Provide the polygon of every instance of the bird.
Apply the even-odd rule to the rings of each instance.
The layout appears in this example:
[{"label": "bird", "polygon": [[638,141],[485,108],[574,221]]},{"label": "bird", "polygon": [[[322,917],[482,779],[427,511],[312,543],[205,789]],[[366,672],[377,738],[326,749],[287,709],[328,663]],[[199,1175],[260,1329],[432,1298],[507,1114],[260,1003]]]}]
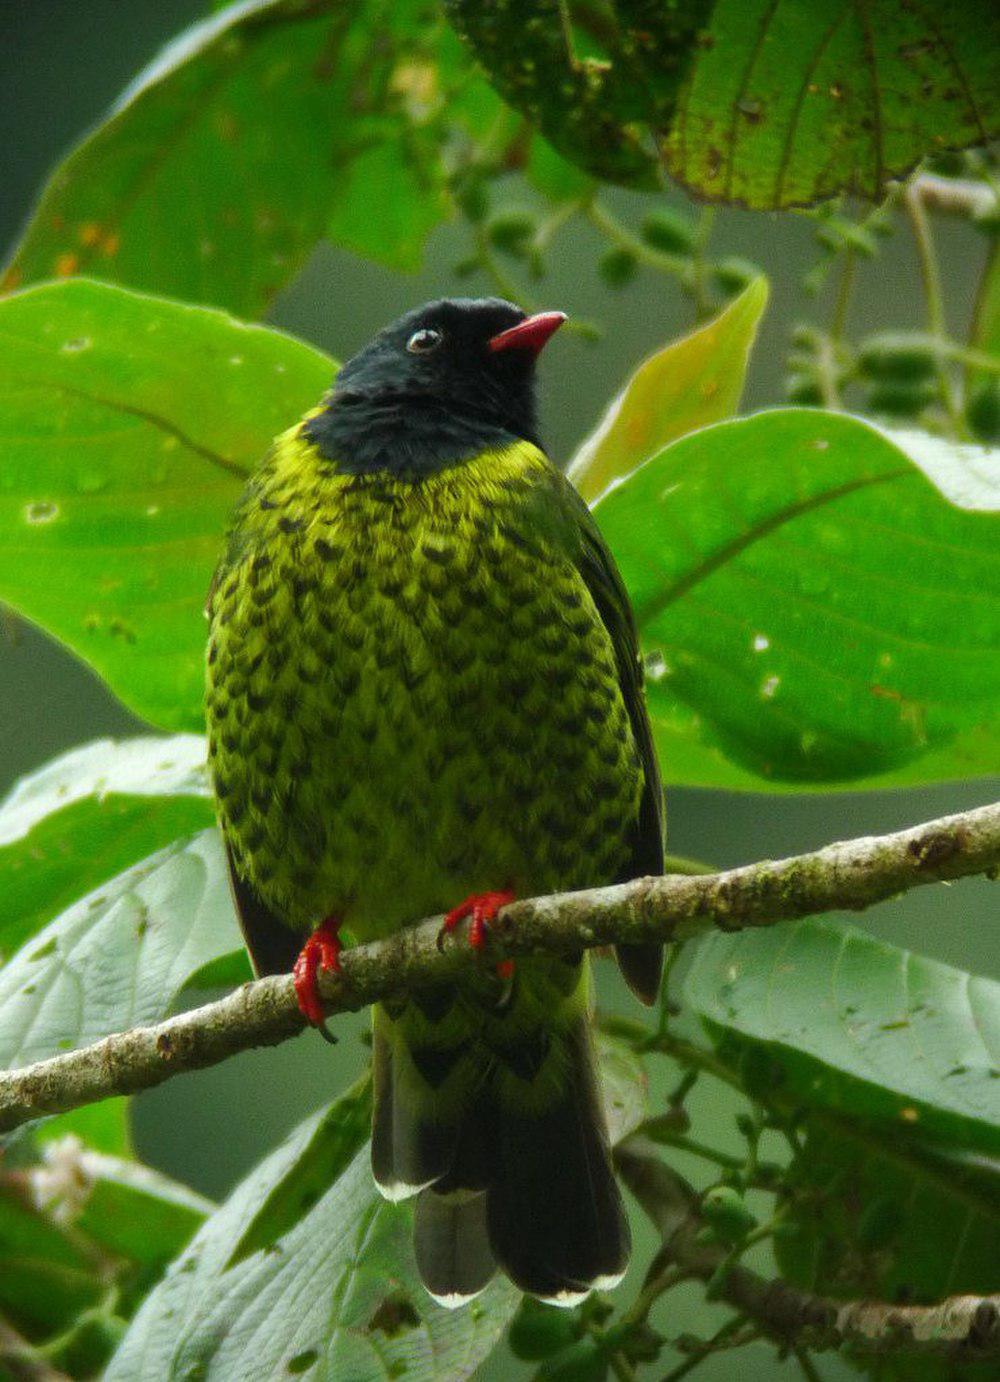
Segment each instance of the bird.
[{"label": "bird", "polygon": [[[444,931],[469,918],[468,943],[480,947],[501,908],[513,899],[607,884],[664,870],[664,807],[635,624],[621,576],[588,508],[542,447],[537,424],[536,362],[566,314],[530,313],[499,298],[444,298],[411,310],[383,329],[340,369],[327,396],[274,442],[237,504],[209,594],[206,703],[210,769],[235,903],[256,974],[294,972],[299,1005],[311,1023],[323,1023],[317,971],[338,968],[341,945],[383,939],[422,917],[445,914]],[[435,1300],[454,1308],[480,1293],[499,1269],[524,1293],[567,1306],[622,1279],[630,1253],[629,1228],[614,1174],[595,1058],[590,966],[585,952],[471,965],[461,977],[374,1005],[371,1166],[379,1192],[389,1200],[413,1200],[413,1250],[421,1279]],[[654,1002],[663,968],[660,944],[627,944],[615,949],[626,982],[641,1001]]]}]

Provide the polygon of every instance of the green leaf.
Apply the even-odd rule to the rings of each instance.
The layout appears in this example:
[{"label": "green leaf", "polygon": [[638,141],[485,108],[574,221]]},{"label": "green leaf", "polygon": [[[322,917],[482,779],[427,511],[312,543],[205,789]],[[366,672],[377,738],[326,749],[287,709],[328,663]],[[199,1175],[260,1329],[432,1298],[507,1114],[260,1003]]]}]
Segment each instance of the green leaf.
[{"label": "green leaf", "polygon": [[133,1291],[140,1294],[184,1248],[214,1209],[213,1203],[184,1185],[142,1164],[88,1150],[81,1153],[80,1166],[86,1186],[85,1198],[73,1220],[74,1228],[105,1252],[130,1263],[133,1269]]},{"label": "green leaf", "polygon": [[204,624],[201,612],[228,518],[246,475],[263,455],[275,434],[293,423],[328,388],[334,368],[328,357],[275,331],[244,325],[218,312],[150,298],[87,281],[42,286],[0,301],[0,444],[5,458],[0,496],[0,597],[56,636],[98,671],[125,703],[143,717],[169,729],[198,729],[202,723]]},{"label": "green leaf", "polygon": [[670,175],[703,196],[760,209],[809,204],[843,190],[877,199],[891,180],[937,150],[983,144],[1000,131],[999,74],[1000,16],[989,0],[959,0],[932,8],[890,0],[828,0],[805,7],[797,0],[716,0],[715,4],[651,5],[615,0],[603,7],[596,25],[585,11],[562,10],[555,0],[498,8],[467,0],[448,0],[447,9],[502,95],[545,134],[562,155],[596,176],[617,181],[649,180],[652,162],[642,142],[643,127],[652,134]]},{"label": "green leaf", "polygon": [[[129,1315],[175,1255],[182,1251],[214,1205],[152,1169],[83,1148],[75,1137],[63,1137],[58,1143],[42,1147],[42,1156],[27,1166],[0,1174],[0,1313],[31,1340],[52,1345],[49,1359],[75,1376],[92,1376],[106,1359],[122,1326],[120,1315]],[[55,1119],[47,1127],[69,1126],[65,1119]]]},{"label": "green leaf", "polygon": [[596,1057],[600,1078],[600,1086],[606,1114],[610,1141],[614,1145],[623,1140],[638,1128],[648,1115],[648,1079],[642,1061],[630,1045],[600,1029],[595,1032]]},{"label": "green leaf", "polygon": [[346,1170],[358,1150],[367,1140],[372,1108],[370,1074],[366,1071],[359,1081],[332,1104],[314,1124],[307,1141],[282,1177],[273,1184],[237,1243],[226,1266],[226,1270],[257,1252],[267,1252],[311,1210],[322,1195]]},{"label": "green leaf", "polygon": [[133,1153],[129,1120],[129,1100],[125,1097],[117,1097],[86,1105],[58,1116],[44,1119],[27,1127],[36,1145],[41,1146],[69,1136],[77,1138],[90,1150],[112,1157],[129,1158]]},{"label": "green leaf", "polygon": [[0,970],[0,1068],[19,1066],[99,1039],[106,1034],[162,1019],[192,975],[215,958],[240,949],[242,944],[230,896],[221,843],[215,830],[207,830],[190,839],[174,843],[74,904],[28,943]]},{"label": "green leaf", "polygon": [[[227,307],[246,316],[258,316],[325,235],[396,268],[415,268],[426,233],[447,214],[439,146],[452,129],[448,89],[442,91],[436,64],[443,22],[432,0],[244,0],[184,31],[129,85],[106,119],[56,170],[6,274],[6,287],[79,273]],[[492,93],[480,82],[480,104],[497,105]],[[461,78],[473,86],[467,63]]]},{"label": "green leaf", "polygon": [[4,899],[0,923],[0,961],[11,954],[43,925],[82,894],[172,840],[212,821],[205,770],[205,741],[191,734],[168,738],[148,737],[119,742],[100,740],[63,755],[18,783],[0,807],[0,894]]},{"label": "green leaf", "polygon": [[955,445],[917,433],[890,435],[855,417],[805,409],[782,409],[705,429],[674,443],[605,495],[595,511],[629,589],[648,659],[647,691],[665,780],[680,784],[759,790],[767,784],[889,786],[987,774],[1000,768],[1000,460],[999,453]]},{"label": "green leaf", "polygon": [[595,191],[595,182],[572,163],[562,157],[542,136],[535,134],[531,140],[525,171],[528,181],[539,191],[556,203],[579,200]]},{"label": "green leaf", "polygon": [[731,416],[736,411],[742,393],[749,355],[768,299],[767,279],[759,278],[712,320],[644,361],[632,375],[591,436],[584,441],[566,471],[586,501],[593,502],[610,487],[670,443],[692,431]]},{"label": "green leaf", "polygon": [[445,0],[445,9],[457,30],[463,35],[504,100],[519,110],[560,155],[596,178],[641,186],[655,186],[658,167],[637,126],[639,119],[667,123],[676,107],[677,96],[696,49],[696,39],[711,10],[710,0],[695,0],[684,6],[642,6],[641,36],[634,31],[625,5],[609,6],[598,19],[602,41],[595,46],[593,34],[585,27],[573,28],[573,14],[554,0],[534,0],[531,5],[484,6],[477,0]]},{"label": "green leaf", "polygon": [[[1000,1228],[1000,1165],[976,1171],[938,1167],[920,1156],[899,1156],[845,1130],[839,1135],[824,1127],[812,1126],[790,1173],[790,1185],[803,1195],[790,1203],[791,1213],[774,1245],[781,1276],[793,1284],[826,1295],[932,1304],[951,1294],[992,1294],[996,1289],[997,1244]],[[866,1366],[882,1382],[950,1382],[957,1374],[944,1358],[915,1359],[903,1353]],[[995,1377],[995,1364],[962,1366],[962,1382],[988,1382]]]},{"label": "green leaf", "polygon": [[59,1330],[84,1309],[96,1305],[105,1289],[98,1276],[94,1255],[86,1245],[73,1240],[72,1234],[38,1211],[31,1201],[31,1191],[13,1174],[0,1174],[0,1314],[28,1337]]},{"label": "green leaf", "polygon": [[888,179],[906,172],[926,155],[939,149],[984,143],[1000,129],[997,9],[981,0],[958,0],[931,8],[883,0],[857,5],[851,0],[833,0],[803,9],[792,0],[719,0],[664,149],[670,174],[703,194],[760,208],[807,204],[843,190],[878,199]]},{"label": "green leaf", "polygon": [[712,934],[699,944],[684,990],[689,1003],[706,1021],[727,1061],[745,1067],[752,1084],[754,1068],[776,1092],[806,1107],[818,1107],[878,1127],[881,1141],[902,1143],[911,1134],[995,1156],[1000,1150],[1000,983],[968,974],[875,939],[859,929],[822,918],[734,935]]},{"label": "green leaf", "polygon": [[[374,1382],[398,1377],[410,1382],[455,1382],[469,1376],[491,1350],[514,1312],[519,1296],[509,1284],[497,1280],[471,1305],[450,1312],[435,1303],[419,1284],[412,1256],[410,1207],[382,1200],[373,1183],[360,1112],[368,1091],[358,1085],[330,1109],[311,1118],[250,1174],[206,1224],[142,1307],[106,1373],[107,1382],[121,1382],[141,1374],[164,1379],[301,1375],[313,1382]],[[317,1164],[330,1156],[331,1141],[343,1171],[299,1217],[289,1214],[295,1188],[312,1188]],[[262,1227],[267,1245],[253,1250]],[[352,1160],[345,1153],[350,1139],[356,1143]]]}]

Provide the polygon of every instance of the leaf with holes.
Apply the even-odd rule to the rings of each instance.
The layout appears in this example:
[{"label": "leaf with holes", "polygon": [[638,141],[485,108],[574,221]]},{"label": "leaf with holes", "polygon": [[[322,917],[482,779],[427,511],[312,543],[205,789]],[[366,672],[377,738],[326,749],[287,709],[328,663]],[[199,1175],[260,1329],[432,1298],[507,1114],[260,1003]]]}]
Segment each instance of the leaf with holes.
[{"label": "leaf with holes", "polygon": [[[143,1305],[106,1374],[107,1382],[121,1382],[142,1372],[168,1381],[193,1376],[259,1379],[300,1375],[312,1382],[376,1382],[404,1375],[409,1382],[459,1382],[470,1375],[493,1348],[520,1298],[509,1284],[497,1280],[470,1305],[451,1311],[436,1304],[418,1283],[412,1255],[410,1206],[381,1200],[372,1179],[366,1135],[367,1088],[363,1083],[307,1122],[249,1175],[204,1227]],[[315,1172],[322,1163],[335,1178],[316,1182]]]},{"label": "leaf with holes", "polygon": [[0,1069],[21,1066],[97,1040],[107,1034],[162,1019],[192,976],[213,960],[243,948],[229,892],[226,867],[219,835],[212,829],[173,844],[78,901],[31,940],[0,971]]},{"label": "leaf with holes", "polygon": [[127,88],[107,117],[56,170],[5,276],[7,288],[78,273],[217,305],[258,317],[324,236],[395,268],[417,268],[424,238],[448,214],[441,147],[456,148],[468,127],[489,119],[500,104],[488,86],[456,58],[457,43],[431,0],[243,0],[183,32]]},{"label": "leaf with holes", "polygon": [[686,998],[707,1023],[727,1062],[743,1067],[752,1090],[754,1078],[765,1079],[768,1088],[808,1108],[819,1108],[853,1121],[864,1120],[881,1142],[903,1146],[910,1135],[1000,1158],[1000,985],[874,939],[856,927],[819,919],[733,935],[713,934],[700,942],[685,987]]},{"label": "leaf with holes", "polygon": [[212,814],[205,771],[205,741],[191,734],[166,738],[145,737],[119,742],[104,739],[66,753],[18,783],[0,807],[0,893],[4,900],[0,923],[0,963],[72,901],[165,844],[211,822]]},{"label": "leaf with holes", "polygon": [[743,389],[749,355],[768,299],[768,280],[759,277],[715,318],[641,363],[591,436],[584,441],[566,471],[586,501],[594,502],[603,492],[673,441],[697,429],[731,416],[736,411]]},{"label": "leaf with holes", "polygon": [[535,3],[529,26],[522,5],[484,6],[473,0],[448,0],[448,11],[505,99],[525,113],[563,155],[594,175],[616,181],[649,182],[654,163],[641,138],[642,126],[651,131],[669,174],[702,196],[761,209],[810,204],[841,191],[879,198],[889,179],[905,173],[931,152],[985,143],[1000,132],[1000,11],[991,0],[953,0],[947,5],[881,0],[823,0],[719,0],[676,6],[613,0],[596,19],[591,7]]},{"label": "leaf with holes", "polygon": [[0,495],[0,597],[52,633],[97,670],[126,704],[145,718],[170,730],[201,727],[205,628],[201,612],[228,518],[248,472],[257,464],[273,438],[319,400],[335,370],[328,357],[276,331],[245,325],[219,312],[146,297],[90,281],[42,286],[0,301],[0,443],[5,457]]},{"label": "leaf with holes", "polygon": [[855,417],[807,409],[780,409],[704,429],[671,445],[606,495],[594,510],[629,589],[647,658],[647,694],[666,781],[679,784],[760,790],[765,785],[889,786],[987,774],[1000,768],[1000,453],[953,445],[920,433],[891,435]]}]

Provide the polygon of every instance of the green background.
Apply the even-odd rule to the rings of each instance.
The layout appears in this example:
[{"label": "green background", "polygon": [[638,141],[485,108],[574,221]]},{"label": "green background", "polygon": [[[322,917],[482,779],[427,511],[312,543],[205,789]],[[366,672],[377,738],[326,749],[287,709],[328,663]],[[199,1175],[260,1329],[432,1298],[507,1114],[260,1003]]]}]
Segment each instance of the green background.
[{"label": "green background", "polygon": [[[4,91],[0,171],[0,246],[13,243],[45,174],[162,43],[208,8],[192,0],[152,0],[124,5],[114,0],[8,0],[0,29],[0,90]],[[348,1081],[367,1054],[356,1037],[365,1020],[337,1021],[342,1041],[335,1053],[312,1037],[171,1083],[135,1101],[135,1124],[139,1154],[207,1194],[219,1197],[281,1134]],[[553,456],[566,460],[627,373],[646,353],[689,325],[687,304],[673,286],[643,275],[622,292],[610,293],[593,272],[599,241],[582,225],[560,240],[562,248],[539,292],[547,305],[601,321],[606,335],[596,346],[564,334],[548,353],[541,373],[544,434]],[[993,799],[997,784],[981,782],[912,792],[775,797],[677,790],[668,793],[671,849],[725,866],[804,850],[834,839],[881,831]],[[125,734],[141,728],[80,664],[27,625],[7,623],[0,638],[0,789],[62,749],[104,734]],[[345,359],[384,321],[424,299],[449,293],[488,291],[482,282],[456,279],[451,267],[466,251],[460,230],[446,225],[433,236],[423,271],[405,277],[323,246],[267,319]],[[772,277],[773,298],[751,366],[746,404],[751,408],[781,400],[782,357],[790,321],[803,308],[797,280],[815,259],[811,225],[800,217],[725,211],[716,219],[716,251],[755,259]],[[998,890],[983,880],[923,890],[873,912],[862,923],[875,934],[981,974],[1000,977],[1000,954],[994,941]],[[914,325],[919,318],[919,281],[911,244],[901,234],[865,276],[851,323],[859,332]],[[941,224],[938,233],[952,326],[965,329],[983,241],[964,226]],[[692,1104],[701,1138],[730,1136],[734,1106],[726,1095],[702,1093]],[[659,1321],[667,1333],[710,1328],[711,1308],[695,1304],[700,1289],[670,1295],[672,1318]],[[739,1371],[750,1379],[794,1374],[761,1348],[740,1356]],[[495,1381],[525,1375],[523,1366],[499,1354],[481,1374]],[[629,1002],[608,967],[601,966],[605,1000],[628,1012]],[[729,1377],[731,1363],[723,1355],[698,1370],[706,1380]],[[839,1362],[821,1358],[819,1371],[828,1380],[851,1375]],[[635,201],[621,193],[611,199],[627,218]],[[639,1242],[636,1260],[644,1268],[652,1245]],[[680,1169],[693,1174],[697,1166],[678,1157]]]}]

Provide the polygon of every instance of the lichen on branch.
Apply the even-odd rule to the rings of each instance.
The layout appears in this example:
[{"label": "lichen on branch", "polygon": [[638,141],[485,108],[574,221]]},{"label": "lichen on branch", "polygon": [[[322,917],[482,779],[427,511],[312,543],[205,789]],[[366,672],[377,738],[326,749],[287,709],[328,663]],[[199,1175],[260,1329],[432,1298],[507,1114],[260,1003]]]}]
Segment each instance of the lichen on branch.
[{"label": "lichen on branch", "polygon": [[[715,928],[731,931],[837,910],[860,910],[914,887],[1000,870],[1000,802],[886,835],[833,844],[812,853],[701,876],[667,875],[601,888],[518,901],[504,908],[491,927],[484,955],[471,951],[463,926],[441,943],[441,918],[426,920],[386,940],[345,951],[339,975],[321,974],[320,987],[328,1015],[354,1010],[387,996],[454,979],[470,965],[538,952],[570,953],[620,942],[679,941]],[[225,998],[153,1025],[111,1035],[95,1044],[0,1075],[0,1133],[37,1118],[157,1085],[179,1073],[211,1066],[245,1049],[278,1044],[305,1029],[289,974],[251,982]]]}]

